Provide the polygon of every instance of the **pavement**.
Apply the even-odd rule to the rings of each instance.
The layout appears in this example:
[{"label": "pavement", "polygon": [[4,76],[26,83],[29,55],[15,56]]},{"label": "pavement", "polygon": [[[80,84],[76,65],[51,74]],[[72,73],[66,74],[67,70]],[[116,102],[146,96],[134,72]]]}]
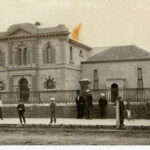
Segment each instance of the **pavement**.
[{"label": "pavement", "polygon": [[[116,124],[116,120],[114,119],[83,119],[67,118],[57,118],[57,123],[55,124],[54,122],[52,125],[73,125],[90,126],[115,126]],[[150,127],[150,120],[142,119],[138,119],[126,120],[126,118],[124,122],[125,126],[139,127],[138,126]],[[26,124],[29,125],[49,125],[50,121],[50,119],[48,118],[26,118]],[[19,125],[20,123],[19,119],[17,118],[5,118],[2,120],[0,120],[0,125],[6,125],[4,124],[11,125]]]}]

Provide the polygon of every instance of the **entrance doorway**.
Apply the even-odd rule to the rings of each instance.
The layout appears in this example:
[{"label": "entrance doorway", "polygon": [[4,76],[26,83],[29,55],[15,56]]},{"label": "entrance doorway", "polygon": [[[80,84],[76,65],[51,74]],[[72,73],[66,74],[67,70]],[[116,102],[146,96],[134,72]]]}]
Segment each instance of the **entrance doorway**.
[{"label": "entrance doorway", "polygon": [[114,102],[115,102],[116,99],[118,95],[118,85],[115,83],[114,82],[111,86],[111,101]]},{"label": "entrance doorway", "polygon": [[20,100],[21,98],[24,102],[28,102],[29,100],[29,92],[28,83],[27,79],[23,78],[20,80]]}]

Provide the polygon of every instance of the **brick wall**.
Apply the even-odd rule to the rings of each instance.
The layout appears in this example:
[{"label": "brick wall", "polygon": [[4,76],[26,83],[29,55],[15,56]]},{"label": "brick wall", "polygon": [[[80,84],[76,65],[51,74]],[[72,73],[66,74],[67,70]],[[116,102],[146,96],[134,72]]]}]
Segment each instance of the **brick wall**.
[{"label": "brick wall", "polygon": [[[27,106],[26,109],[25,116],[28,118],[49,118],[50,116],[49,110],[49,106],[44,105],[42,106]],[[70,106],[64,105],[66,106],[57,106],[56,111],[56,116],[59,118],[76,118],[76,106]],[[138,119],[145,119],[146,117],[144,105],[132,105],[132,117]],[[4,118],[11,118],[18,117],[17,111],[15,106],[8,106],[3,108],[3,114]],[[114,105],[108,105],[107,108],[106,114],[106,118],[115,118],[115,107],[112,106]],[[99,118],[99,109],[98,105],[94,105],[94,106],[91,111],[91,118]]]}]

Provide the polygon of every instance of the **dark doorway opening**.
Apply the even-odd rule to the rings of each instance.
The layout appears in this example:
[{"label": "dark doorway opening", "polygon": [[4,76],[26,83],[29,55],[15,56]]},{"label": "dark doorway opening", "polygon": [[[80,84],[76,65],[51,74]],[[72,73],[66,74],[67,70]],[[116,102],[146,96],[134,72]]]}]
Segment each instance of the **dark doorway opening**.
[{"label": "dark doorway opening", "polygon": [[115,83],[114,82],[111,86],[111,101],[114,102],[115,102],[117,97],[118,97],[118,85]]},{"label": "dark doorway opening", "polygon": [[21,98],[24,102],[28,102],[29,100],[29,95],[30,91],[29,93],[28,83],[27,79],[23,78],[20,80],[20,100]]}]

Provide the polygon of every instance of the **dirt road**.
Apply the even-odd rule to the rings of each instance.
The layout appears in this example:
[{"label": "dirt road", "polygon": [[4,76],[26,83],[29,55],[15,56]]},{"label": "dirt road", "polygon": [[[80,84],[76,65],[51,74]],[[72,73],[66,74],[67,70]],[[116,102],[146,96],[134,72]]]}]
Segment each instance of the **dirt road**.
[{"label": "dirt road", "polygon": [[49,127],[51,128],[0,128],[0,145],[150,145],[150,131],[121,131],[96,129],[91,129],[85,128],[87,129],[81,128],[68,129],[60,128],[53,128]]}]

